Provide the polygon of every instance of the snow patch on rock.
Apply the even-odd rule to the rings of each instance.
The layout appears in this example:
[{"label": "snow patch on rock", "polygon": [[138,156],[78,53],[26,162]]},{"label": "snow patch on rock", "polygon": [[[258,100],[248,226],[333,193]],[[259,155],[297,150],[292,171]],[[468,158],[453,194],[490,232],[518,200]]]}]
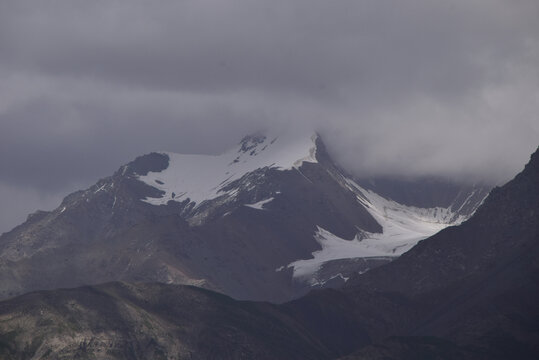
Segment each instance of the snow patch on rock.
[{"label": "snow patch on rock", "polygon": [[371,233],[360,230],[353,239],[349,240],[341,238],[318,226],[314,236],[315,240],[320,244],[321,250],[313,252],[311,259],[303,259],[290,263],[287,267],[293,268],[293,274],[294,278],[310,281],[325,262],[333,260],[359,258],[397,257],[409,250],[421,240],[431,236],[448,226],[460,224],[467,217],[457,215],[449,209],[440,207],[434,208],[422,208],[406,206],[384,198],[376,193],[362,188],[351,180],[346,179],[349,189],[355,193],[358,200],[383,228],[383,233]]},{"label": "snow patch on rock", "polygon": [[276,137],[259,135],[244,138],[238,147],[219,155],[189,155],[164,152],[169,158],[169,166],[161,172],[151,172],[143,176],[138,176],[139,180],[163,192],[163,196],[156,198],[148,197],[142,200],[153,205],[165,205],[170,201],[182,202],[188,199],[198,206],[205,201],[214,199],[228,193],[222,190],[225,186],[249,173],[262,168],[271,168],[284,171],[298,168],[304,162],[316,163],[316,135],[308,136],[299,136],[285,135]]},{"label": "snow patch on rock", "polygon": [[267,199],[266,199],[253,204],[245,204],[246,207],[250,207],[251,208],[260,210],[264,210],[264,205],[274,200],[274,198],[272,197]]}]

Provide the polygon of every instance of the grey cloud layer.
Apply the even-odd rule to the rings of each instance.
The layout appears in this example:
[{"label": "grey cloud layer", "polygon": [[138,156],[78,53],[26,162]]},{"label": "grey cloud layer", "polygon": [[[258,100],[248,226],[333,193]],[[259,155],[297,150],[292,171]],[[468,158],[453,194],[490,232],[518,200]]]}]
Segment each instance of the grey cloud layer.
[{"label": "grey cloud layer", "polygon": [[[317,0],[229,1],[42,1],[8,0],[0,3],[0,182],[6,188],[31,189],[41,194],[56,194],[94,181],[141,153],[163,149],[181,152],[218,152],[238,140],[242,135],[263,127],[302,126],[322,131],[332,152],[348,167],[362,174],[435,174],[496,182],[503,181],[516,173],[539,142],[539,2],[532,0],[460,0],[452,1],[410,0],[321,1]],[[20,217],[7,208],[2,207],[1,219]],[[28,201],[28,209],[41,202]]]}]

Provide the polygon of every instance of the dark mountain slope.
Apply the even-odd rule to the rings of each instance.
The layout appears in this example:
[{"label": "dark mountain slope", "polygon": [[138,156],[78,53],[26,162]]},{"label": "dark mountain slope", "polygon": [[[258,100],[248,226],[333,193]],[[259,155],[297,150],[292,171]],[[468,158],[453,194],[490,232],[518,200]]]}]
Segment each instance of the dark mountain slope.
[{"label": "dark mountain slope", "polygon": [[[450,341],[474,358],[507,358],[534,359],[539,353],[539,152],[535,152],[522,173],[501,188],[494,189],[472,218],[460,226],[448,228],[424,241],[392,263],[351,280],[345,291],[353,297],[365,290],[373,294],[398,293],[422,309],[400,335],[436,336]],[[399,355],[416,340],[403,338],[399,340],[399,346],[390,347]],[[359,358],[368,358],[367,351],[376,359],[374,348],[368,348]]]},{"label": "dark mountain slope", "polygon": [[[390,325],[399,319],[401,301],[390,296],[364,296],[362,304],[339,291],[330,289],[316,292],[303,299],[282,305],[234,300],[226,296],[196,287],[150,283],[139,284],[109,283],[103,285],[35,292],[0,302],[0,359],[94,359],[293,359],[334,359],[373,342],[372,334],[387,332]],[[382,306],[387,311],[377,311]]]},{"label": "dark mountain slope", "polygon": [[197,288],[158,284],[133,285],[114,283],[93,287],[32,293],[0,302],[0,354],[7,359],[47,358],[52,359],[75,358],[135,359],[139,358],[234,359],[329,359],[344,356],[348,359],[537,359],[539,354],[539,260],[538,216],[539,152],[536,152],[523,172],[505,186],[496,190],[472,219],[458,227],[450,228],[423,242],[396,261],[352,279],[344,291],[320,290],[283,305],[235,301],[228,297]]},{"label": "dark mountain slope", "polygon": [[[258,135],[244,138],[236,148],[218,156],[153,153],[138,158],[88,189],[68,195],[56,210],[33,214],[24,224],[0,236],[0,299],[35,290],[96,284],[110,281],[157,282],[203,286],[240,299],[283,302],[303,295],[313,287],[340,286],[353,273],[367,270],[388,262],[421,239],[452,223],[463,221],[460,211],[437,207],[428,209],[409,208],[362,189],[331,160],[321,139],[315,135],[285,138]],[[325,247],[345,247],[346,251],[315,257]],[[381,248],[364,237],[387,240]],[[389,234],[387,229],[402,229],[405,234]],[[481,201],[476,199],[466,204],[476,207]],[[312,260],[308,265],[296,263],[302,260]],[[386,216],[388,208],[394,218]],[[404,219],[408,227],[400,225]]]},{"label": "dark mountain slope", "polygon": [[[536,264],[530,255],[537,250],[539,238],[539,155],[536,151],[523,171],[503,187],[493,189],[483,204],[471,218],[459,226],[449,227],[419,244],[390,265],[356,278],[348,284],[349,290],[357,286],[378,291],[396,291],[409,295],[431,292],[453,283],[465,280],[476,275],[480,276],[486,273],[495,273],[505,268],[509,271],[512,266],[521,266],[530,281]],[[521,257],[526,260],[524,262],[515,260]]]},{"label": "dark mountain slope", "polygon": [[[117,280],[193,284],[224,292],[237,298],[282,301],[307,292],[306,286],[292,280],[292,269],[276,270],[299,259],[308,258],[321,247],[313,236],[319,225],[344,238],[352,239],[360,228],[373,233],[381,232],[382,228],[356,199],[355,194],[336,180],[339,173],[330,160],[321,141],[317,139],[307,144],[317,149],[311,162],[298,161],[298,165],[289,169],[276,168],[257,160],[258,153],[252,153],[264,144],[246,137],[237,156],[246,163],[255,162],[254,170],[245,172],[235,180],[222,184],[216,196],[195,204],[190,198],[176,201],[179,196],[161,205],[150,204],[145,199],[160,199],[164,192],[140,180],[149,173],[159,173],[171,167],[171,155],[154,153],[140,157],[90,188],[67,196],[56,210],[30,216],[27,222],[0,237],[0,299],[32,290],[79,286]],[[201,166],[196,162],[181,170],[187,174]],[[247,207],[269,198],[274,200],[258,208]],[[232,163],[226,168],[231,172],[244,162]]]},{"label": "dark mountain slope", "polygon": [[0,311],[0,357],[5,360],[12,359],[44,358],[51,359],[97,358],[102,359],[326,359],[331,357],[331,351],[311,336],[303,326],[291,318],[277,311],[274,305],[263,303],[239,302],[225,296],[197,288],[173,285],[109,283],[101,286],[33,293],[3,302]]}]

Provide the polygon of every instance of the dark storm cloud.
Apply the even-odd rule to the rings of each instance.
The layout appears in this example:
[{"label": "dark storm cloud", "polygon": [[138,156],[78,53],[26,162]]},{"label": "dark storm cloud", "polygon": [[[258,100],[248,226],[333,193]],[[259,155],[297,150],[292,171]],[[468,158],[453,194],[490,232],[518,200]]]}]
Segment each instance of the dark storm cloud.
[{"label": "dark storm cloud", "polygon": [[161,149],[182,152],[219,152],[246,134],[260,128],[290,126],[313,128],[322,132],[330,149],[344,165],[362,174],[434,174],[494,182],[504,181],[518,171],[539,141],[539,24],[539,4],[534,0],[465,0],[449,1],[415,0],[402,1],[369,0],[177,1],[52,1],[0,1],[0,196],[18,198],[29,205],[18,210],[2,205],[0,231],[36,206],[50,206],[66,191],[86,186],[140,154]]},{"label": "dark storm cloud", "polygon": [[[499,64],[515,53],[521,54],[527,32],[524,16],[531,16],[525,11],[512,11],[508,3],[503,7],[492,1],[465,5],[459,2],[406,1],[345,1],[333,2],[308,0],[263,2],[241,1],[199,1],[121,2],[80,2],[81,6],[51,6],[51,2],[16,2],[12,11],[3,11],[3,32],[7,35],[2,47],[4,62],[14,69],[21,68],[56,75],[99,78],[131,85],[162,89],[209,92],[254,89],[297,92],[301,95],[352,88],[370,93],[374,90],[386,92],[400,92],[405,88],[425,91],[462,92],[495,75],[480,62],[488,60]],[[515,16],[514,22],[506,19]]]}]

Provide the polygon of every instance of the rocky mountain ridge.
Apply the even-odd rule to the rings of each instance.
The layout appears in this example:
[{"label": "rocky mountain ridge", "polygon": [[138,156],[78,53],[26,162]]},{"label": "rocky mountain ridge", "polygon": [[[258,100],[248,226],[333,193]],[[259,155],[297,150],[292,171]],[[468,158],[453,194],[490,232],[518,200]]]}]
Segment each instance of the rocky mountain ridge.
[{"label": "rocky mountain ridge", "polygon": [[200,288],[174,285],[114,283],[71,289],[36,292],[0,302],[0,355],[7,360],[36,358],[55,359],[72,358],[135,359],[152,358],[175,359],[380,359],[536,359],[539,354],[539,246],[539,148],[522,173],[503,187],[495,189],[471,218],[458,226],[450,227],[423,241],[395,261],[351,278],[342,290],[326,289],[314,291],[306,296],[281,305],[240,301]]},{"label": "rocky mountain ridge", "polygon": [[[469,216],[449,207],[422,208],[402,205],[362,187],[332,160],[319,135],[285,136],[246,136],[236,148],[217,156],[156,153],[145,155],[122,167],[113,176],[101,180],[88,189],[68,195],[59,207],[51,212],[41,212],[29,217],[27,222],[0,237],[0,296],[4,298],[33,290],[69,287],[113,281],[152,281],[203,286],[242,299],[285,301],[301,295],[313,287],[340,286],[354,273],[365,271],[392,260],[423,239],[449,225],[457,224]],[[477,207],[482,199],[469,197],[468,207]],[[471,194],[477,189],[464,189]]]}]

